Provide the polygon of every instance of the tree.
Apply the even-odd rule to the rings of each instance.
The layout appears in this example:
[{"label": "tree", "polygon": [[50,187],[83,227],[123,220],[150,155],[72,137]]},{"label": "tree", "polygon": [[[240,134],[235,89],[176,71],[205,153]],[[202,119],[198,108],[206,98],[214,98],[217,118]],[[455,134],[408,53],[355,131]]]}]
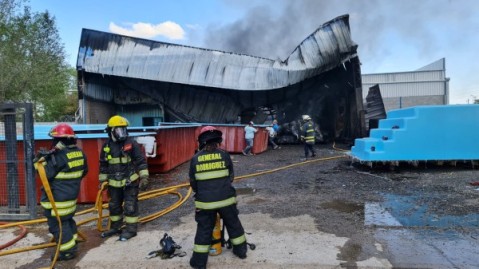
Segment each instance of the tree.
[{"label": "tree", "polygon": [[55,22],[55,18],[50,15],[48,11],[37,13],[31,11],[25,0],[1,0],[0,5],[0,69],[0,102],[10,101],[19,102],[33,102],[35,110],[35,120],[40,121],[53,121],[61,119],[67,113],[71,113],[69,105],[69,98],[68,91],[70,87],[71,79],[70,67],[66,64],[64,48],[61,42]]}]

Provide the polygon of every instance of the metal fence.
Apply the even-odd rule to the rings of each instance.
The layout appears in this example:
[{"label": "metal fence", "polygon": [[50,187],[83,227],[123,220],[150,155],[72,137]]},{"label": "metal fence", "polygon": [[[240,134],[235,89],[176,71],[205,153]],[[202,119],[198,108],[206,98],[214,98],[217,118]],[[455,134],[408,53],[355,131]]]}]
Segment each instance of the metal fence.
[{"label": "metal fence", "polygon": [[34,154],[33,112],[31,103],[0,103],[0,220],[21,220],[34,218],[36,214],[36,206],[37,202],[36,197],[34,170],[32,161]]}]

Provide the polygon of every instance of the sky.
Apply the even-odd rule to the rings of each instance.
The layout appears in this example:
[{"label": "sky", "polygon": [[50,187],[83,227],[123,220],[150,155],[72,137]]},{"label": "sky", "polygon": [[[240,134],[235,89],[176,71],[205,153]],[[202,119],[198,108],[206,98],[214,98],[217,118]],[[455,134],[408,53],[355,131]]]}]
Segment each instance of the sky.
[{"label": "sky", "polygon": [[362,74],[413,71],[442,58],[446,58],[446,77],[450,78],[450,104],[466,104],[479,97],[479,48],[479,1],[475,0],[134,0],[92,0],[72,1],[50,0],[31,0],[27,3],[35,13],[47,11],[54,17],[71,66],[75,66],[82,28],[90,29],[178,44],[283,60],[308,36],[324,23],[341,15],[349,14],[352,40],[357,44]]}]

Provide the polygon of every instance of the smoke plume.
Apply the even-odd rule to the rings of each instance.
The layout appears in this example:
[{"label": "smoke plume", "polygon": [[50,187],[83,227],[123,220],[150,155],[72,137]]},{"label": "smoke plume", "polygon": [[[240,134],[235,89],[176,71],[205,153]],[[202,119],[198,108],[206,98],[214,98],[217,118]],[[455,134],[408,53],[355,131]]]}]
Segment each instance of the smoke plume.
[{"label": "smoke plume", "polygon": [[[389,56],[397,53],[397,49],[411,50],[419,57],[424,57],[426,62],[446,56],[440,53],[453,45],[457,49],[464,45],[455,41],[463,38],[454,28],[467,26],[471,29],[479,29],[479,23],[471,6],[477,6],[475,0],[410,0],[392,1],[370,0],[343,0],[339,1],[323,0],[282,0],[266,1],[225,0],[226,4],[245,10],[245,16],[231,24],[210,26],[204,41],[205,47],[220,50],[274,59],[284,60],[306,37],[312,33],[322,24],[340,15],[349,14],[352,39],[359,45],[358,50],[359,56],[362,61],[380,63],[388,60]],[[395,40],[407,46],[400,48],[386,45],[387,41]],[[446,36],[444,29],[448,31]]]}]

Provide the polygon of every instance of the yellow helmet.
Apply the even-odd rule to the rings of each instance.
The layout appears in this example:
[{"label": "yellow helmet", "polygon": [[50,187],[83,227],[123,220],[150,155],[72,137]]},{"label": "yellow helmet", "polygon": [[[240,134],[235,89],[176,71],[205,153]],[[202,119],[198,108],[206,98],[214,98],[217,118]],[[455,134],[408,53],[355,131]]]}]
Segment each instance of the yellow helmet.
[{"label": "yellow helmet", "polygon": [[129,124],[128,120],[125,118],[118,115],[116,115],[112,117],[109,119],[107,126],[111,128],[116,127],[127,127]]}]

